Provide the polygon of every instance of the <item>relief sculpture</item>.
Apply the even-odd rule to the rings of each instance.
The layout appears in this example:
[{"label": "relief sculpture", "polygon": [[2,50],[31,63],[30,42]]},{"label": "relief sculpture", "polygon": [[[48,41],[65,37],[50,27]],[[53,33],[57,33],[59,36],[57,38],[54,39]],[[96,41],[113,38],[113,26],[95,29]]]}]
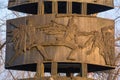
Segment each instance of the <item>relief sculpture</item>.
[{"label": "relief sculpture", "polygon": [[30,25],[31,26],[27,26],[19,25],[21,26],[17,27],[13,30],[7,33],[11,34],[9,33],[11,33],[12,36],[12,40],[10,40],[14,43],[14,47],[16,54],[13,56],[12,57],[9,61],[8,64],[9,62],[9,66],[19,55],[24,54],[28,53],[26,52],[28,51],[32,48],[34,47],[38,50],[40,54],[43,58],[43,60],[51,60],[48,56],[48,55],[45,50],[44,47],[40,44],[40,40],[39,43],[38,45],[38,43],[36,33],[36,28],[34,26]]},{"label": "relief sculpture", "polygon": [[101,28],[100,32],[95,31],[94,34],[92,42],[91,50],[92,52],[95,48],[96,47],[100,48],[99,49],[99,54],[103,56],[104,59],[106,64],[109,65],[113,65],[114,63],[114,35],[113,37],[114,33],[114,27],[112,26],[107,26],[109,27],[105,27]]},{"label": "relief sculpture", "polygon": [[111,26],[105,27],[101,29],[103,40],[103,45],[104,43],[103,50],[103,54],[104,52],[103,56],[106,62],[106,64],[110,65],[110,64],[114,65],[114,57],[115,59],[114,50],[114,29],[113,25]]},{"label": "relief sculpture", "polygon": [[93,80],[93,79],[86,77],[88,76],[88,72],[92,72],[108,70],[114,69],[114,60],[115,56],[114,43],[114,22],[115,21],[98,17],[97,18],[97,14],[100,12],[106,11],[112,9],[113,9],[113,0],[7,0],[9,1],[8,5],[8,9],[15,11],[22,12],[26,14],[22,16],[14,19],[7,20],[6,33],[6,54],[5,67],[6,69],[19,70],[27,71],[36,72],[33,78],[28,77],[27,79],[27,75],[22,77],[26,77],[25,79],[18,79],[22,80],[30,80],[28,79],[35,80]]},{"label": "relief sculpture", "polygon": [[[67,25],[60,24],[53,20],[51,20],[51,23],[47,25],[41,26],[36,27],[32,25],[26,26],[24,26],[22,25],[16,28],[12,31],[13,36],[12,41],[14,42],[14,46],[16,53],[11,59],[9,63],[13,61],[16,57],[22,53],[25,53],[33,48],[36,48],[45,61],[48,60],[52,60],[48,55],[50,54],[48,53],[47,53],[44,46],[49,46],[53,45],[58,46],[64,46],[70,48],[71,50],[69,54],[66,59],[69,60],[76,60],[76,57],[73,56],[80,51],[82,51],[82,49],[86,49],[86,55],[90,55],[95,49],[97,46],[99,49],[99,54],[103,56],[106,63],[107,64],[113,64],[113,61],[112,61],[114,57],[114,50],[113,45],[108,44],[114,42],[113,33],[114,35],[113,30],[114,28],[110,26],[111,27],[104,27],[100,29],[102,30],[97,31],[93,30],[95,31],[84,32],[79,30],[78,26],[76,25],[74,21],[74,17],[70,17],[68,20],[68,21]],[[52,35],[55,39],[54,41],[46,41],[41,39],[40,41],[39,39],[40,35],[42,35],[42,37],[48,36]],[[77,38],[81,37],[83,36],[85,37],[85,41],[83,43],[80,39]],[[82,42],[80,43],[79,43],[80,41]],[[79,53],[80,54],[83,52]],[[39,34],[39,38],[38,36]],[[44,33],[44,36],[43,35]]]}]

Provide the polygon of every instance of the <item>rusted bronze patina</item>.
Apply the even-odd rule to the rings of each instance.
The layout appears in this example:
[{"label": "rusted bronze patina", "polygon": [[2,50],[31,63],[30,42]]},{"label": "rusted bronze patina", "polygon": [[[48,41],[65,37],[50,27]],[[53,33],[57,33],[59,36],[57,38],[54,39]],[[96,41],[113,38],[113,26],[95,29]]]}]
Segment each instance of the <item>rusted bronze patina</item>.
[{"label": "rusted bronze patina", "polygon": [[[87,73],[90,72],[114,69],[114,60],[115,56],[114,47],[114,21],[112,20],[100,18],[96,17],[95,14],[96,13],[108,10],[113,8],[113,0],[77,0],[23,0],[9,0],[9,4],[8,8],[12,10],[18,11],[31,14],[35,14],[34,15],[13,19],[7,21],[7,36],[6,41],[7,39],[6,52],[6,63],[5,67],[8,69],[20,70],[31,71],[36,71],[36,73],[35,78],[40,79],[39,78],[47,80],[51,78],[55,80],[67,80],[71,77],[71,80],[90,80],[88,79],[87,78]],[[51,73],[51,77],[44,77],[44,72],[49,72]],[[66,77],[62,77],[57,74],[60,73],[66,73]],[[77,76],[78,77],[72,75],[75,73],[81,74]]]}]

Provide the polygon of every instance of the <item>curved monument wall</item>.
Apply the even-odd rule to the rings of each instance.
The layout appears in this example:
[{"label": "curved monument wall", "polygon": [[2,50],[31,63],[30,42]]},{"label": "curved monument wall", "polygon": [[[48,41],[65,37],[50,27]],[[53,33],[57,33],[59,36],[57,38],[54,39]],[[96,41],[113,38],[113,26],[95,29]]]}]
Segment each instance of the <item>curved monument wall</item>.
[{"label": "curved monument wall", "polygon": [[[68,16],[64,17],[61,15],[54,15],[48,14],[50,15],[41,15],[31,16],[20,18],[9,20],[7,22],[7,37],[6,64],[6,68],[21,69],[25,70],[22,66],[34,65],[33,70],[35,70],[35,64],[38,62],[48,63],[52,61],[54,62],[63,63],[75,63],[77,64],[83,62],[81,63],[86,63],[94,65],[111,66],[115,65],[114,64],[114,22],[115,21],[91,16],[78,16],[80,15]],[[68,64],[64,64],[65,67]],[[30,70],[32,69],[27,69]]]}]

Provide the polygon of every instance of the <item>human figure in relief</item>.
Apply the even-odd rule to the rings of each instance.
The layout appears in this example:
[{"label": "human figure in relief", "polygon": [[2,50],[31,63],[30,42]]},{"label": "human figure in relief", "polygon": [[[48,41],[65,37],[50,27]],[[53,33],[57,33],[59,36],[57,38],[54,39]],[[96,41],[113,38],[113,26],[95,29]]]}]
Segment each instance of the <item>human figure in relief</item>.
[{"label": "human figure in relief", "polygon": [[43,46],[42,46],[40,41],[38,41],[38,39],[36,38],[38,38],[36,34],[36,27],[32,26],[33,25],[25,26],[21,25],[21,26],[15,28],[12,32],[13,37],[12,40],[14,44],[14,48],[16,52],[16,54],[10,59],[9,64],[15,60],[20,54],[26,53],[26,52],[31,50],[32,48],[36,48],[39,52],[40,54],[43,58],[43,60],[51,60],[48,55]]}]

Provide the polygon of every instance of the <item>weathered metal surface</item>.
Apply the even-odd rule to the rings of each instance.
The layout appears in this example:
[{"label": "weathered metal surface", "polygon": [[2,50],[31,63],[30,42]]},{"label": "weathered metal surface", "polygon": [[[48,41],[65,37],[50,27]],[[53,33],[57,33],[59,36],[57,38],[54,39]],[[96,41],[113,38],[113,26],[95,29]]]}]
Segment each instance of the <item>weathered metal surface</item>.
[{"label": "weathered metal surface", "polygon": [[[65,12],[68,14],[72,14],[70,10],[71,10],[72,10],[72,2],[78,3],[87,3],[87,7],[86,5],[87,10],[87,14],[91,14],[96,13],[103,11],[105,11],[113,8],[113,0],[9,0],[9,4],[8,8],[12,10],[23,12],[33,14],[40,14],[38,13],[42,11],[43,13],[44,11],[44,1],[51,1],[54,3],[52,4],[53,10],[51,11],[55,11],[50,14],[59,13],[57,12],[58,8],[57,10],[58,6],[57,1],[59,2],[60,1],[67,2],[67,4],[66,8],[69,9],[69,10]],[[78,4],[80,5],[82,4]],[[41,7],[38,7],[39,6]],[[78,7],[77,8],[78,10]]]},{"label": "weathered metal surface", "polygon": [[[8,68],[13,66],[17,66],[31,64],[35,64],[38,62],[49,62],[53,61],[58,62],[68,62],[79,63],[81,62],[86,63],[106,66],[107,65],[111,66],[114,65],[114,21],[95,17],[89,16],[80,16],[76,15],[68,16],[64,17],[60,15],[55,16],[55,15],[41,15],[37,16],[30,16],[11,20],[7,21],[7,36],[6,63],[6,67]],[[17,69],[17,68],[18,67],[14,68]]]}]

